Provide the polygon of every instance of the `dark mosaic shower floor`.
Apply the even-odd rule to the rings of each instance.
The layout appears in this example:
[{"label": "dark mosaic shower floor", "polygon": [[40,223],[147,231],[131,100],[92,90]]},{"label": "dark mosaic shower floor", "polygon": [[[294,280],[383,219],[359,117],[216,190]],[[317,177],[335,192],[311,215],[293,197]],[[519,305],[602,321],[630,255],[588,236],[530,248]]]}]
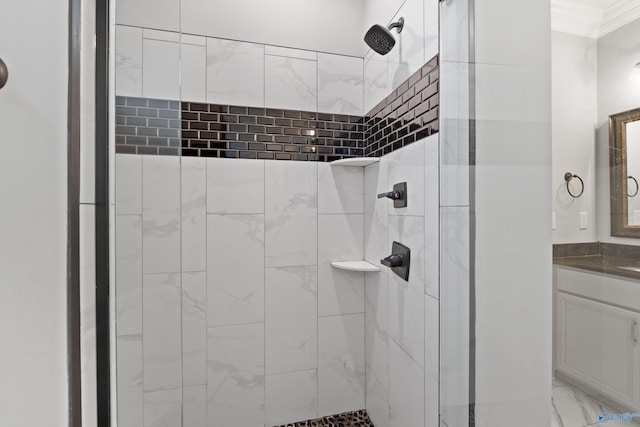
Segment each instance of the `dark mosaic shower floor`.
[{"label": "dark mosaic shower floor", "polygon": [[374,427],[365,410],[360,410],[362,411],[351,412],[330,416],[314,420],[303,421],[275,427]]}]

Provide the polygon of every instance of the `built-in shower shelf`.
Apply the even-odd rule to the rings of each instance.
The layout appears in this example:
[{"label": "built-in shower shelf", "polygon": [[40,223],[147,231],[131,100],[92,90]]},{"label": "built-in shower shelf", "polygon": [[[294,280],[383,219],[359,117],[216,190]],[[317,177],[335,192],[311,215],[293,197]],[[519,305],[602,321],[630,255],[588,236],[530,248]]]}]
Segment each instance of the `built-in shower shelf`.
[{"label": "built-in shower shelf", "polygon": [[360,157],[356,158],[349,158],[337,160],[330,162],[330,166],[340,166],[361,167],[365,167],[372,164],[379,162],[380,159],[375,157]]},{"label": "built-in shower shelf", "polygon": [[366,261],[361,260],[357,261],[340,261],[332,262],[331,265],[333,268],[351,271],[368,272],[379,272],[380,268]]}]

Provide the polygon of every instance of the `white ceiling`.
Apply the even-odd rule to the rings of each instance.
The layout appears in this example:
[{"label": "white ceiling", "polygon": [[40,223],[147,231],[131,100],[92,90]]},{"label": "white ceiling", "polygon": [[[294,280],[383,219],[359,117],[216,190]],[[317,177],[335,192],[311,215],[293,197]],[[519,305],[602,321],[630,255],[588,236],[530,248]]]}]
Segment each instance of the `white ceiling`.
[{"label": "white ceiling", "polygon": [[551,0],[551,21],[553,30],[569,33],[592,38],[598,38],[640,18],[640,0]]}]

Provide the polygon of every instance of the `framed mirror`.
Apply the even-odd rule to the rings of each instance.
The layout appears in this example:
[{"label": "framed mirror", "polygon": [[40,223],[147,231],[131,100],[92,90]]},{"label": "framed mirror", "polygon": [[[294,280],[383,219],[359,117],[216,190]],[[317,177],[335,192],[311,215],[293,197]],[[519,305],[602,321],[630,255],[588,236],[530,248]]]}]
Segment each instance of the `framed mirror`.
[{"label": "framed mirror", "polygon": [[612,115],[609,119],[610,190],[611,216],[611,236],[640,238],[640,189],[638,185],[640,178],[640,108]]}]

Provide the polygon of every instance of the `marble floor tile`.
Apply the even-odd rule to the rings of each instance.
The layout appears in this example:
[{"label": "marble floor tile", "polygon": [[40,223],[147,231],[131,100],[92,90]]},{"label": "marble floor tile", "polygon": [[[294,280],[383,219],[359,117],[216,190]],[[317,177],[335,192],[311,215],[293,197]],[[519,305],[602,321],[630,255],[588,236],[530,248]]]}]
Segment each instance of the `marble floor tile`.
[{"label": "marble floor tile", "polygon": [[552,386],[553,388],[557,387],[568,386],[568,384],[563,381],[559,380],[560,379],[553,378],[552,382]]},{"label": "marble floor tile", "polygon": [[[617,415],[619,412],[608,408],[605,405],[581,391],[560,380],[554,379],[552,393],[552,408],[551,427],[585,427],[599,425],[604,425],[597,420],[600,413],[605,412]],[[610,422],[605,423],[610,426],[634,425],[627,423]]]}]

